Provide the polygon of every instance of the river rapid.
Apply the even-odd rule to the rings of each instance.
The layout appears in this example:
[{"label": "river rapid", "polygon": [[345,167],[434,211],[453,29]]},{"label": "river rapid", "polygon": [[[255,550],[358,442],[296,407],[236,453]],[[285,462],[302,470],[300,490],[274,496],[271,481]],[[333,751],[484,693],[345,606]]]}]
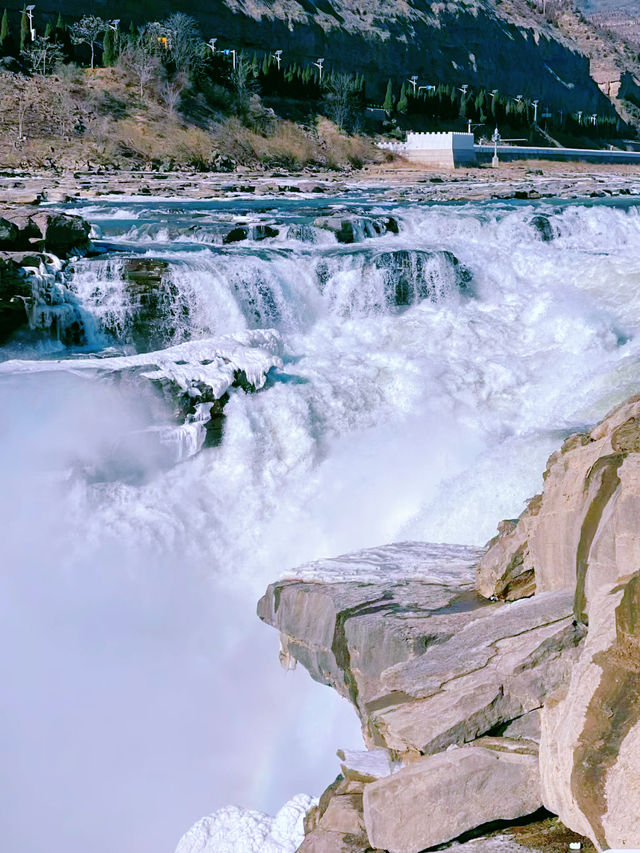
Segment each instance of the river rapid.
[{"label": "river rapid", "polygon": [[[119,197],[65,208],[90,220],[99,256],[76,260],[65,276],[66,297],[84,333],[78,346],[28,334],[0,348],[0,516],[3,520],[0,592],[1,755],[0,822],[4,849],[30,853],[149,853],[172,849],[184,831],[201,816],[229,804],[273,813],[296,792],[318,795],[338,771],[334,750],[361,743],[355,715],[347,704],[303,673],[280,670],[276,635],[256,620],[255,604],[267,584],[297,564],[387,542],[413,540],[482,546],[502,519],[516,516],[541,485],[546,459],[567,434],[594,422],[640,386],[640,212],[635,203],[476,203],[441,205],[382,203],[373,192],[354,191],[337,198],[239,198],[211,202]],[[231,362],[243,369],[212,429],[211,406],[196,396]],[[357,218],[350,243],[341,243],[316,217]],[[186,416],[171,396],[178,384],[195,402]],[[236,228],[246,228],[246,239],[228,239]]]}]

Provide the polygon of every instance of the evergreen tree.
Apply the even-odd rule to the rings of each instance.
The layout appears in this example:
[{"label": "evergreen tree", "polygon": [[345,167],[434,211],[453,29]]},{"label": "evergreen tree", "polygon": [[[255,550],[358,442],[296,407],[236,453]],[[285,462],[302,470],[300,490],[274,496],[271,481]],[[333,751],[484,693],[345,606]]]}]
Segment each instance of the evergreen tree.
[{"label": "evergreen tree", "polygon": [[387,113],[391,113],[393,111],[394,103],[392,83],[391,79],[389,79],[386,90],[385,98],[383,104],[383,108]]},{"label": "evergreen tree", "polygon": [[9,24],[8,17],[8,13],[5,7],[0,25],[0,46],[5,46],[6,43],[10,36]]},{"label": "evergreen tree", "polygon": [[397,105],[397,112],[404,114],[407,112],[409,104],[406,89],[405,84],[403,81],[401,88],[400,94]]},{"label": "evergreen tree", "polygon": [[115,42],[113,29],[109,26],[108,26],[104,33],[103,42],[103,67],[109,67],[114,65],[116,60]]},{"label": "evergreen tree", "polygon": [[55,27],[56,31],[60,33],[65,31],[66,27],[62,16],[59,11]]},{"label": "evergreen tree", "polygon": [[45,30],[45,38],[50,38],[53,34],[53,24],[51,21],[47,21],[46,27]]},{"label": "evergreen tree", "polygon": [[30,39],[30,28],[27,13],[25,8],[23,8],[21,18],[20,41],[20,50],[21,52],[26,48],[27,44]]},{"label": "evergreen tree", "polygon": [[265,54],[263,59],[262,66],[262,74],[264,77],[268,76],[270,68],[270,58],[269,54]]}]

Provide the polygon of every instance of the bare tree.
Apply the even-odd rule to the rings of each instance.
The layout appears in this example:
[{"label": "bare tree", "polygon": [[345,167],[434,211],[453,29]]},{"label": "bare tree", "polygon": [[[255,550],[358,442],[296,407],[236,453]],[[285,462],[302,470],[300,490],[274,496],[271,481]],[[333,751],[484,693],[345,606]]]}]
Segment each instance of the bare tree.
[{"label": "bare tree", "polygon": [[95,51],[95,47],[101,43],[101,36],[108,25],[106,21],[96,16],[84,16],[81,20],[71,26],[70,31],[71,39],[74,44],[86,44],[90,47],[91,53],[91,68],[94,69]]},{"label": "bare tree", "polygon": [[161,22],[160,26],[167,41],[167,49],[170,57],[177,71],[189,74],[202,60],[202,50],[203,42],[199,28],[195,19],[181,12],[171,15]]},{"label": "bare tree", "polygon": [[160,78],[162,71],[162,66],[157,56],[148,50],[141,44],[129,45],[122,52],[120,56],[120,63],[135,79],[139,87],[141,101],[144,99],[145,92],[145,88],[152,80]]},{"label": "bare tree", "polygon": [[51,41],[49,37],[41,36],[37,36],[35,40],[24,49],[21,54],[27,62],[32,72],[38,74],[45,76],[53,70],[56,65],[64,59],[64,52],[62,46],[55,42]]},{"label": "bare tree", "polygon": [[40,99],[40,92],[37,78],[33,77],[25,77],[21,75],[15,75],[15,82],[18,94],[15,112],[16,128],[15,126],[16,138],[16,145],[21,145],[26,139],[25,124],[28,113],[36,106]]},{"label": "bare tree", "polygon": [[187,78],[185,74],[178,74],[170,81],[166,81],[161,90],[161,98],[166,105],[168,113],[170,117],[175,117],[178,105],[187,83]]},{"label": "bare tree", "polygon": [[328,115],[342,131],[351,131],[358,111],[360,90],[352,77],[348,74],[339,73],[327,78],[324,100]]}]

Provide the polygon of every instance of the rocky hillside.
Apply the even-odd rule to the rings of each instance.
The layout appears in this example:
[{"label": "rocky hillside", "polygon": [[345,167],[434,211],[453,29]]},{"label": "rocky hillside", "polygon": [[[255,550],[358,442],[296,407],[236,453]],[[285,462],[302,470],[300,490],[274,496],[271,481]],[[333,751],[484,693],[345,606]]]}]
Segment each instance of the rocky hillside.
[{"label": "rocky hillside", "polygon": [[341,774],[308,818],[303,853],[384,851],[413,853],[454,840],[496,821],[539,820],[541,807],[558,816],[566,827],[591,840],[596,849],[636,847],[640,838],[640,816],[637,806],[640,787],[640,538],[637,522],[640,499],[640,398],[636,397],[615,410],[590,432],[571,436],[549,460],[543,494],[533,498],[519,520],[502,522],[498,534],[481,557],[468,548],[403,543],[304,566],[270,587],[257,608],[261,618],[281,631],[282,662],[289,667],[300,661],[316,680],[332,686],[352,702],[361,720],[367,752],[341,754]]},{"label": "rocky hillside", "polygon": [[[283,49],[285,60],[306,63],[325,56],[327,68],[365,72],[369,96],[381,100],[388,77],[399,82],[416,73],[422,83],[444,82],[499,89],[502,93],[540,98],[548,107],[604,113],[612,108],[589,75],[589,58],[583,54],[560,19],[576,17],[570,12],[542,13],[542,5],[516,0],[478,0],[438,3],[374,0],[366,4],[355,0],[323,0],[313,3],[302,0],[281,0],[276,4],[233,0],[214,0],[206,4],[183,0],[179,8],[199,19],[205,37],[216,36],[219,48],[234,47],[257,51]],[[176,9],[174,4],[160,0],[153,3],[118,3],[117,13],[125,23],[157,19]],[[58,8],[69,18],[87,13],[87,4],[69,0],[37,8],[40,14],[57,14]],[[93,0],[90,11],[110,18],[115,14],[113,5],[104,0]]]}]

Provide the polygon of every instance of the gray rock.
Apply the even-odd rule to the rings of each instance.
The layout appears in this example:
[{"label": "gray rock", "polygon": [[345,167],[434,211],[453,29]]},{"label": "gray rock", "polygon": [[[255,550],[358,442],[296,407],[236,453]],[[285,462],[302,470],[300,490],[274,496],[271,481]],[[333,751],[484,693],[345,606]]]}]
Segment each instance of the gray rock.
[{"label": "gray rock", "polygon": [[388,303],[400,306],[408,306],[424,299],[437,302],[457,292],[469,291],[471,276],[468,270],[462,266],[456,256],[450,251],[437,251],[399,250],[377,254],[372,260],[370,266],[381,271],[384,277],[385,293]]},{"label": "gray rock", "polygon": [[510,820],[536,812],[542,805],[536,745],[500,738],[485,738],[474,745],[451,749],[437,755],[419,758],[395,774],[365,786],[363,800],[365,828],[371,845],[395,853],[418,853],[426,848],[446,842],[471,829],[496,820]]},{"label": "gray rock", "polygon": [[[360,716],[367,745],[386,747],[399,754],[435,753],[452,744],[467,742],[542,706],[545,696],[567,677],[583,632],[572,620],[572,595],[564,591],[508,604],[483,600],[463,580],[440,582],[411,579],[368,583],[360,582],[329,583],[284,581],[271,586],[257,608],[261,618],[281,631],[282,654],[284,661],[299,660],[316,680],[332,686],[353,702]],[[389,562],[398,555],[389,548]],[[412,542],[395,548],[411,548]]]}]

